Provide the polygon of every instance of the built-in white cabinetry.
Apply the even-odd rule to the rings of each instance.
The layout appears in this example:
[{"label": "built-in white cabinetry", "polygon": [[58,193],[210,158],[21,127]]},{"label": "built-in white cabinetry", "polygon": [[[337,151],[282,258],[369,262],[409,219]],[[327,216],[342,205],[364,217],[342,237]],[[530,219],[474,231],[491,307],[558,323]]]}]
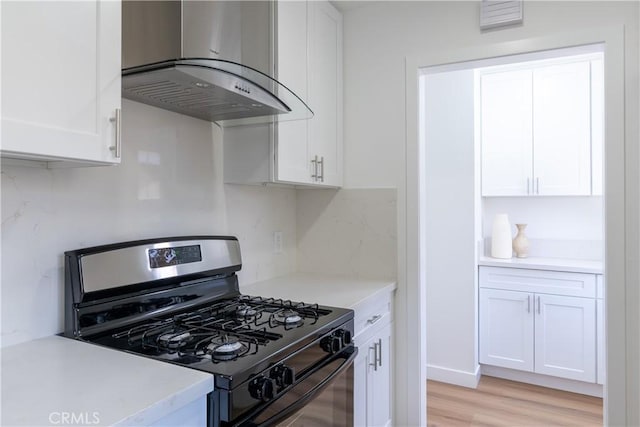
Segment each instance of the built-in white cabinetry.
[{"label": "built-in white cabinetry", "polygon": [[121,5],[119,1],[43,2],[16,2],[2,3],[2,141],[1,154],[3,158],[49,161],[51,166],[119,163],[121,153],[120,140],[121,72]]},{"label": "built-in white cabinetry", "polygon": [[494,289],[480,289],[479,332],[480,363],[532,372],[534,367],[534,342],[533,338],[534,326],[534,317],[532,313],[532,297],[531,293]]},{"label": "built-in white cabinetry", "polygon": [[605,384],[606,380],[606,352],[605,329],[604,300],[604,280],[603,275],[597,275],[596,278],[597,288],[596,311],[596,331],[597,353],[597,370],[596,375],[598,384]]},{"label": "built-in white cabinetry", "polygon": [[601,56],[596,55],[584,55],[568,58],[478,70],[480,89],[480,126],[482,161],[482,196],[524,196],[528,195],[557,196],[601,194],[602,166],[603,79]]},{"label": "built-in white cabinetry", "polygon": [[313,186],[341,187],[343,176],[342,98],[342,15],[327,0],[316,1],[278,1],[274,3],[274,76],[300,97],[313,110],[314,116],[308,120],[280,121],[272,125],[245,126],[225,129],[224,139],[225,171],[225,183],[277,183]]},{"label": "built-in white cabinetry", "polygon": [[534,344],[535,350],[535,373],[544,374],[588,382],[596,382],[596,314],[595,299],[541,294],[534,294],[536,300]]},{"label": "built-in white cabinetry", "polygon": [[599,357],[604,351],[602,339],[597,339],[598,319],[596,301],[596,275],[590,274],[480,266],[479,278],[479,363],[592,383],[597,381],[596,370],[602,362]]},{"label": "built-in white cabinetry", "polygon": [[392,418],[391,406],[392,402],[391,390],[392,368],[392,334],[393,320],[391,308],[391,294],[386,294],[377,297],[361,310],[356,309],[354,324],[355,330],[355,343],[358,349],[358,354],[354,363],[354,425],[371,427],[376,426],[390,426]]}]

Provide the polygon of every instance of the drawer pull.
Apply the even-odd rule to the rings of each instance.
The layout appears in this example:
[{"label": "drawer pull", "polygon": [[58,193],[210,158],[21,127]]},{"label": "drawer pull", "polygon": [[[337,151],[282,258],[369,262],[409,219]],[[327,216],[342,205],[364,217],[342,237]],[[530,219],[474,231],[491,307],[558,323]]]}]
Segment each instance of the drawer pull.
[{"label": "drawer pull", "polygon": [[382,318],[382,315],[376,315],[371,318],[367,320],[368,325],[369,324],[373,324],[375,323]]}]

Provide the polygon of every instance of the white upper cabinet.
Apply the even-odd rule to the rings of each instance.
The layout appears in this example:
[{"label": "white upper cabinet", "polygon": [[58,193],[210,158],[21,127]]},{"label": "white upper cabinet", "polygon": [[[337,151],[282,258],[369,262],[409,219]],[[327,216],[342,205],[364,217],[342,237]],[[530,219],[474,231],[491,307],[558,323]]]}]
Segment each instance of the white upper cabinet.
[{"label": "white upper cabinet", "polygon": [[542,67],[533,71],[533,179],[535,179],[535,194],[548,195],[589,195],[591,190],[591,119],[590,96],[591,92],[590,65],[588,61]]},{"label": "white upper cabinet", "polygon": [[313,156],[314,168],[317,164],[315,183],[333,186],[341,186],[343,179],[343,161],[342,120],[343,115],[342,84],[342,15],[327,1],[314,1],[309,3],[309,53],[309,94],[308,103],[315,113],[314,117],[309,120],[309,131],[308,135],[309,155]]},{"label": "white upper cabinet", "polygon": [[244,126],[225,129],[224,139],[225,173],[225,183],[261,184],[270,182],[319,187],[340,187],[343,181],[342,32],[342,16],[329,2],[324,1],[278,1],[274,2],[274,76],[305,102],[315,115],[307,120],[288,121],[284,118],[273,125]]},{"label": "white upper cabinet", "polygon": [[304,100],[314,113],[314,117],[308,120],[277,123],[276,140],[276,162],[275,175],[277,181],[314,185],[341,186],[343,166],[342,139],[342,16],[328,1],[293,2],[279,1],[277,5],[277,78]]},{"label": "white upper cabinet", "polygon": [[533,73],[529,70],[520,70],[485,75],[481,77],[481,113],[482,167],[482,181],[483,195],[501,196],[506,195],[527,195],[530,187],[532,156],[532,94],[531,89]]},{"label": "white upper cabinet", "polygon": [[[281,1],[276,3],[277,11],[277,78],[308,104],[308,67],[309,63],[308,52],[308,35],[307,24],[309,4],[305,1]],[[276,149],[275,180],[280,181],[302,183],[311,183],[312,167],[310,160],[308,137],[308,120],[280,121],[276,126]]]},{"label": "white upper cabinet", "polygon": [[44,2],[2,2],[2,138],[1,153],[3,158],[11,158],[48,161],[50,166],[65,165],[115,164],[120,162],[119,115],[121,100],[121,3],[116,1]]},{"label": "white upper cabinet", "polygon": [[602,61],[592,55],[552,61],[548,60],[541,64],[511,66],[507,69],[491,69],[480,72],[480,130],[482,150],[482,196],[559,195],[563,196],[601,194],[602,182],[602,153],[603,91]]}]

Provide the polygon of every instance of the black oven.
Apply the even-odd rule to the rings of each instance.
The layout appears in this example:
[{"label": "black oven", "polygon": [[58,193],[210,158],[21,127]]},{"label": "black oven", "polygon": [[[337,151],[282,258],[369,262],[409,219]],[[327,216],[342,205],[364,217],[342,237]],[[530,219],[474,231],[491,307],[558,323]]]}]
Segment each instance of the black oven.
[{"label": "black oven", "polygon": [[209,425],[215,427],[248,426],[330,426],[345,427],[353,425],[353,365],[357,352],[350,339],[354,323],[351,321],[322,336],[300,350],[252,377],[232,390],[216,389],[209,397]]},{"label": "black oven", "polygon": [[352,341],[354,326],[352,310],[293,301],[240,294],[236,272],[241,268],[240,245],[234,237],[187,236],[120,243],[71,251],[65,254],[66,300],[65,335],[71,337],[209,373],[214,376],[214,390],[207,398],[207,418],[209,427],[245,426],[353,426],[353,365],[357,350]]}]

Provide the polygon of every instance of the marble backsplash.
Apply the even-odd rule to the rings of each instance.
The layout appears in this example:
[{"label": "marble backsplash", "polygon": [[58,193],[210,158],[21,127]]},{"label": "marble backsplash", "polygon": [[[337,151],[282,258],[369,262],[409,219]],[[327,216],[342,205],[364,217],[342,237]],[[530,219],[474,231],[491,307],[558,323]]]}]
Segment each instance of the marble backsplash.
[{"label": "marble backsplash", "polygon": [[[239,275],[241,281],[252,282],[286,274],[296,270],[296,189],[224,185],[222,179],[222,130],[210,123],[125,100],[123,104],[123,160],[120,166],[61,169],[47,169],[3,164],[1,178],[2,251],[1,298],[2,347],[61,332],[63,325],[63,254],[66,250],[121,241],[168,236],[196,234],[237,235],[241,244],[243,268]],[[283,252],[276,254],[273,250],[273,231],[283,231]]]},{"label": "marble backsplash", "polygon": [[362,278],[395,278],[397,267],[397,202],[395,189],[343,189],[339,190],[297,190],[297,250],[298,272],[324,273]]}]

